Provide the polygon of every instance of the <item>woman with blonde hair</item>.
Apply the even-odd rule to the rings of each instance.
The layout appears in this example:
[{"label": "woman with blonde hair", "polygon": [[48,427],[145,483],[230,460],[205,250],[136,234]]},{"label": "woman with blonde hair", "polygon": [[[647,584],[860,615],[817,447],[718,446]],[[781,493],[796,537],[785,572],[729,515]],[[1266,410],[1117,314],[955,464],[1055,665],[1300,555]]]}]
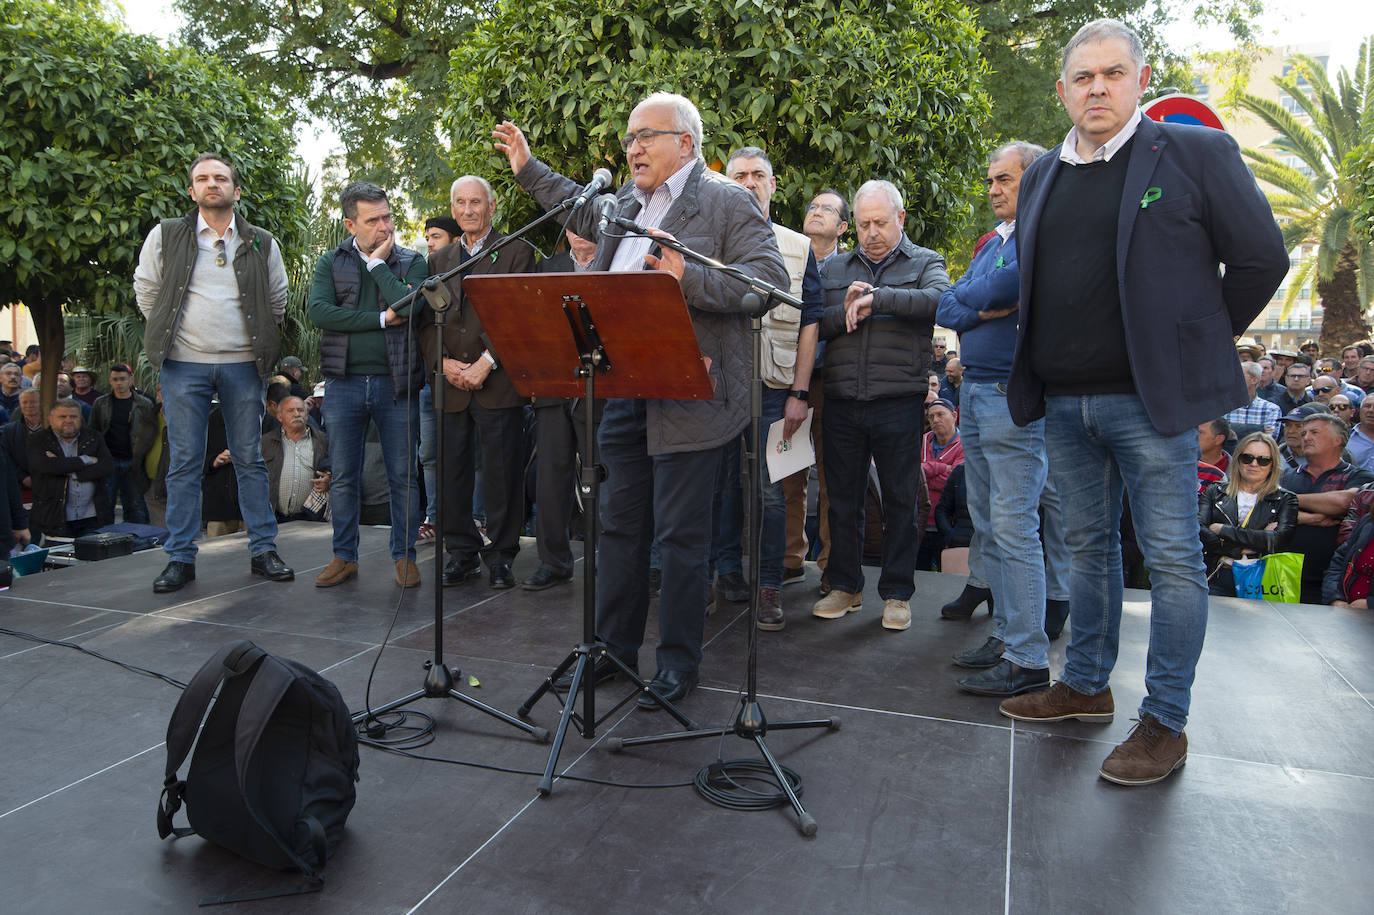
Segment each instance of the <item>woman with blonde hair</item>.
[{"label": "woman with blonde hair", "polygon": [[1210,484],[1199,497],[1200,536],[1209,573],[1209,593],[1220,596],[1236,596],[1230,565],[1233,559],[1266,555],[1284,550],[1297,526],[1298,504],[1296,495],[1278,486],[1283,467],[1276,442],[1265,432],[1255,432],[1247,436],[1237,445],[1228,482]]}]

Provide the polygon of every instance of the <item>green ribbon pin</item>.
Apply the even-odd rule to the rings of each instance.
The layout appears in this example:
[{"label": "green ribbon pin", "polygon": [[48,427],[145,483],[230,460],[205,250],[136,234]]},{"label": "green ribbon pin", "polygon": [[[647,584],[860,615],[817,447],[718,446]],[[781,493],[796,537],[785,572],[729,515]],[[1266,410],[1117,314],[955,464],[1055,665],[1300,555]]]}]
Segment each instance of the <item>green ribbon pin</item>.
[{"label": "green ribbon pin", "polygon": [[1162,190],[1158,187],[1150,187],[1143,196],[1140,203],[1141,209],[1146,209],[1150,203],[1154,202],[1160,199],[1162,195]]},{"label": "green ribbon pin", "polygon": [[997,268],[1001,268],[1005,266],[1005,259],[1003,255],[999,255],[995,262],[994,267]]}]

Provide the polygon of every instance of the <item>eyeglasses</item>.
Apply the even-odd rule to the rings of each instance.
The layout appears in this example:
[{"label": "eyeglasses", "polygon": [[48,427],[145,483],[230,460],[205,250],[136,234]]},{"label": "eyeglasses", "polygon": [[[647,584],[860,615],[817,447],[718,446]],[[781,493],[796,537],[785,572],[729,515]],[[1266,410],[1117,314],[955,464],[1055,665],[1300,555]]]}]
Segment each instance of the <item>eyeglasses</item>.
[{"label": "eyeglasses", "polygon": [[810,203],[806,208],[807,213],[818,211],[825,214],[838,216],[840,212],[838,208],[834,206],[826,204]]},{"label": "eyeglasses", "polygon": [[223,238],[217,238],[214,243],[216,250],[215,266],[224,267],[227,263],[227,259],[225,241]]},{"label": "eyeglasses", "polygon": [[1330,409],[1334,411],[1348,411],[1353,410],[1353,405],[1347,404],[1330,404]]},{"label": "eyeglasses", "polygon": [[636,142],[643,146],[647,145],[654,137],[662,135],[674,135],[684,133],[683,131],[653,129],[645,128],[621,137],[620,144],[623,151],[628,152],[629,148]]},{"label": "eyeglasses", "polygon": [[1314,393],[1330,393],[1335,391],[1337,389],[1333,386],[1326,386],[1322,387],[1314,387]]},{"label": "eyeglasses", "polygon": [[1243,453],[1237,456],[1241,463],[1246,465],[1257,464],[1261,467],[1269,467],[1272,463],[1272,457],[1267,455],[1256,455],[1249,453]]}]

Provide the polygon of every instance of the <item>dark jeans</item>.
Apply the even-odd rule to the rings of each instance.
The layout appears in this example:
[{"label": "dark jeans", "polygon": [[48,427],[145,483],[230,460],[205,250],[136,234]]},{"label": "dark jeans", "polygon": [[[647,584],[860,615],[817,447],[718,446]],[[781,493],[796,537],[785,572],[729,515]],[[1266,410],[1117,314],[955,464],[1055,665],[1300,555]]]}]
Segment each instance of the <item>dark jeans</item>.
[{"label": "dark jeans", "polygon": [[[519,550],[520,527],[523,520],[523,464],[520,459],[523,425],[523,406],[489,409],[473,401],[465,410],[446,413],[443,419],[444,466],[438,469],[443,476],[444,547],[451,558],[466,560],[481,551],[489,565],[494,562],[512,563]],[[487,534],[492,543],[484,549],[474,521],[473,497],[475,468],[479,453],[484,468],[481,478],[481,492],[486,511]]]},{"label": "dark jeans", "polygon": [[148,510],[138,486],[132,468],[132,460],[113,460],[114,473],[104,479],[104,483],[112,512],[118,502],[122,500],[124,522],[146,524],[149,519]]},{"label": "dark jeans", "polygon": [[[747,508],[741,475],[741,444],[748,445],[753,430],[747,428],[742,435],[723,446],[721,466],[718,472],[713,512],[715,516],[713,551],[713,563],[717,574],[742,573],[742,535]],[[786,509],[782,481],[771,483],[765,455],[760,451],[758,456],[762,497],[760,565],[760,587],[777,589],[781,587],[783,558],[786,547]],[[762,392],[761,431],[766,443],[770,424],[782,418],[788,390],[765,387]]]},{"label": "dark jeans", "polygon": [[535,526],[538,555],[543,566],[561,574],[572,572],[573,560],[569,537],[575,481],[575,461],[578,439],[569,402],[561,401],[554,404],[535,406],[536,475]]},{"label": "dark jeans", "polygon": [[598,556],[597,633],[619,659],[636,664],[645,629],[649,603],[648,579],[650,543],[658,541],[662,582],[658,611],[660,642],[657,651],[658,670],[695,671],[699,667],[704,629],[712,519],[709,510],[721,451],[719,447],[654,456],[648,455],[644,400],[616,400],[607,402],[598,434],[601,461],[608,475],[600,490],[601,537]]},{"label": "dark jeans", "polygon": [[917,455],[916,431],[920,426],[924,398],[916,395],[865,401],[828,397],[824,440],[826,481],[830,499],[829,514],[832,543],[827,573],[833,589],[848,592],[861,592],[864,586],[861,533],[864,522],[864,501],[870,461],[876,464],[882,499],[884,526],[882,565],[877,591],[882,599],[909,600],[913,594],[917,544],[914,518],[921,468]]}]

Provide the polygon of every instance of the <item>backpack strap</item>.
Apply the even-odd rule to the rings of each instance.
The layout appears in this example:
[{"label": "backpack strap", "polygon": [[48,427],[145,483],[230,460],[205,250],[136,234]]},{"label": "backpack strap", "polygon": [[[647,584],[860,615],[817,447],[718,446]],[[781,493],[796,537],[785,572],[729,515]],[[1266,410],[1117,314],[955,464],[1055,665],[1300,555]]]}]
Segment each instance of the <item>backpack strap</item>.
[{"label": "backpack strap", "polygon": [[178,770],[189,754],[214,693],[226,676],[241,672],[238,668],[243,659],[255,653],[263,654],[262,650],[246,639],[225,644],[202,666],[182,693],[169,722],[166,739],[167,757],[163,790],[159,802],[157,818],[159,837],[165,839],[171,834],[179,838],[194,833],[190,828],[172,827],[172,819],[182,806],[185,782],[178,778]]},{"label": "backpack strap", "polygon": [[[249,764],[269,721],[288,690],[296,679],[295,673],[274,656],[262,651],[262,660],[246,692],[239,712],[235,737],[235,760],[238,788],[245,807],[264,831],[270,835],[279,847],[311,881],[322,882],[322,878],[258,812],[246,790],[246,780]],[[324,865],[327,853],[323,828],[311,817],[304,820],[310,831],[320,867]]]}]

